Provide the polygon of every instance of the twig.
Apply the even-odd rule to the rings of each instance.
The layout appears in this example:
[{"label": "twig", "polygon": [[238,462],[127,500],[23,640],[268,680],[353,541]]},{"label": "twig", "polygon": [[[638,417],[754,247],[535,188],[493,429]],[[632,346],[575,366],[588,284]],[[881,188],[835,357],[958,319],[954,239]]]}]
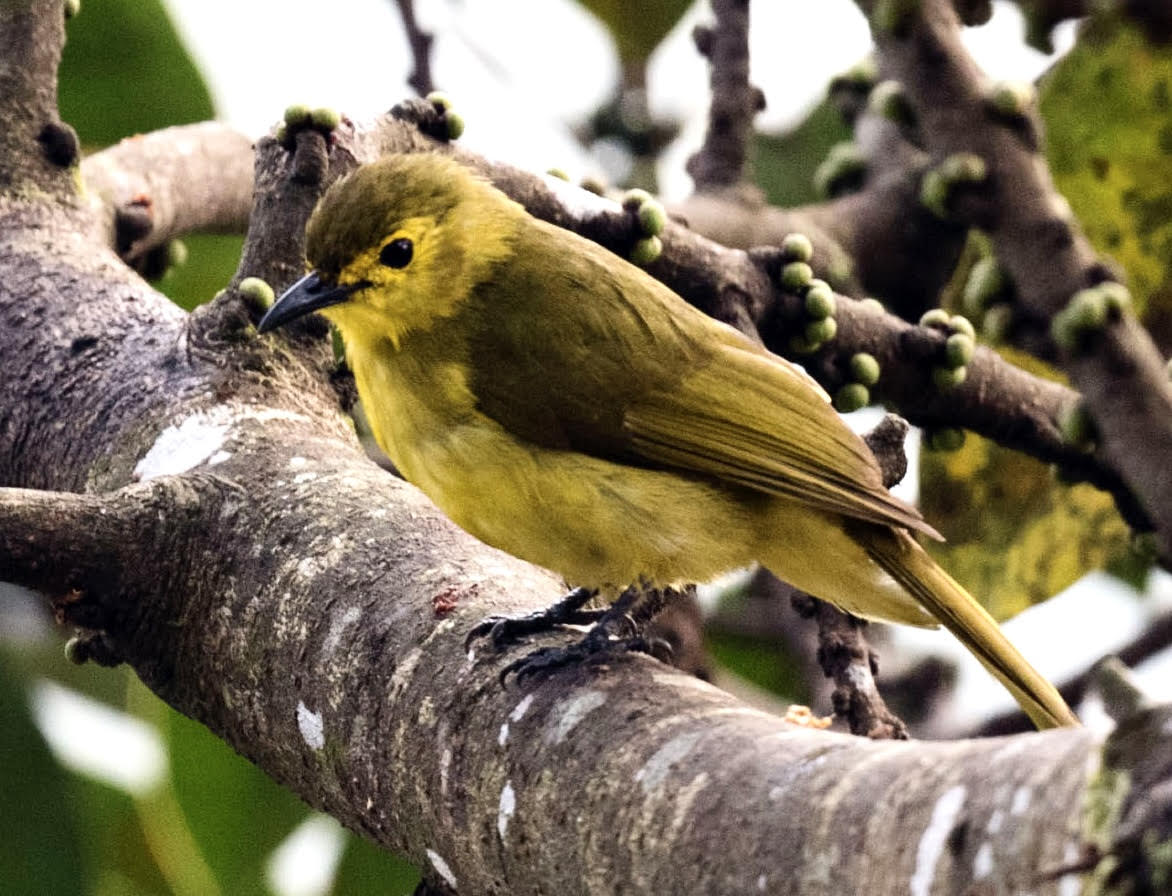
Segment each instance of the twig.
[{"label": "twig", "polygon": [[693,35],[698,51],[709,59],[711,64],[710,84],[712,93],[707,130],[702,148],[687,161],[686,170],[692,177],[698,191],[737,185],[743,179],[753,116],[765,106],[764,94],[749,83],[748,27],[749,23],[749,3],[745,0],[715,0],[712,5],[716,20],[715,28],[698,27]]},{"label": "twig", "polygon": [[[818,624],[818,661],[825,675],[836,683],[832,696],[835,714],[847,720],[851,733],[877,739],[908,740],[908,728],[887,706],[875,683],[875,676],[878,672],[878,656],[869,646],[863,633],[867,623],[822,600],[798,592],[791,600],[795,610],[803,617],[816,619]],[[902,479],[906,472],[907,462],[903,445],[908,429],[907,422],[888,414],[865,438],[880,465],[885,486],[890,487]]]},{"label": "twig", "polygon": [[[956,220],[984,228],[990,235],[998,259],[1011,276],[1025,311],[1037,320],[1050,322],[1080,290],[1112,279],[1056,189],[1029,133],[1037,133],[1036,113],[1028,108],[1013,120],[991,113],[987,82],[961,43],[955,11],[946,0],[926,0],[908,7],[884,0],[860,5],[874,10],[872,25],[883,70],[902,84],[916,109],[928,151],[939,162],[959,154],[976,155],[986,175],[948,211]],[[1157,348],[1133,315],[1124,310],[1077,348],[1063,351],[1060,361],[1082,394],[1099,430],[1103,454],[1123,477],[1153,525],[1164,561],[1172,557],[1172,465],[1172,386]]]},{"label": "twig", "polygon": [[407,81],[419,96],[426,96],[435,89],[431,71],[431,50],[434,38],[432,34],[421,29],[416,19],[413,0],[395,0],[403,21],[405,33],[411,50],[413,67]]}]

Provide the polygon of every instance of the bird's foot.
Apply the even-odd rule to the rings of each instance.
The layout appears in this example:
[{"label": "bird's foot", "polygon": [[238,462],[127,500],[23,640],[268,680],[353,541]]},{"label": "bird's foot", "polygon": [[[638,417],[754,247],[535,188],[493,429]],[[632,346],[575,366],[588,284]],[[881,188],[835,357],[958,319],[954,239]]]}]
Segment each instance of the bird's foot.
[{"label": "bird's foot", "polygon": [[615,657],[623,653],[644,653],[670,663],[671,647],[664,639],[648,639],[642,636],[618,639],[592,639],[589,635],[580,641],[565,647],[547,647],[538,649],[507,665],[500,673],[501,684],[505,685],[509,676],[513,674],[520,685],[528,678],[545,676],[562,669],[582,664],[588,661]]},{"label": "bird's foot", "polygon": [[637,592],[629,591],[603,613],[595,624],[581,640],[567,646],[545,647],[531,652],[507,665],[499,674],[503,686],[512,674],[520,685],[527,678],[542,676],[589,661],[614,657],[624,653],[644,653],[670,663],[672,648],[664,639],[644,637],[641,627],[629,610],[639,596]]},{"label": "bird's foot", "polygon": [[604,609],[582,609],[598,592],[584,588],[575,588],[564,597],[546,609],[518,616],[489,616],[476,625],[466,636],[464,645],[466,652],[476,639],[487,636],[491,637],[494,648],[501,650],[531,635],[550,631],[562,625],[587,625],[600,622],[608,611]]}]

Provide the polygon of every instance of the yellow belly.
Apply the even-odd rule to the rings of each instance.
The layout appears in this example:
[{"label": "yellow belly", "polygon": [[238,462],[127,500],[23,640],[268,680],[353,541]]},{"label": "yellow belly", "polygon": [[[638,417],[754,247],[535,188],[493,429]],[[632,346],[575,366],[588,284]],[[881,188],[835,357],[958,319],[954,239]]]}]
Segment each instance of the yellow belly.
[{"label": "yellow belly", "polygon": [[[842,519],[795,501],[680,472],[629,466],[570,451],[550,450],[518,439],[476,410],[472,401],[461,401],[462,374],[456,365],[430,367],[426,384],[394,376],[391,368],[358,364],[360,393],[381,395],[376,409],[369,415],[379,443],[407,479],[421,489],[458,525],[488,544],[563,575],[569,584],[615,591],[643,581],[661,586],[706,582],[723,573],[759,562],[789,583],[860,616],[919,624],[933,622],[913,598],[888,577],[844,530]],[[436,403],[420,400],[421,389],[445,391],[442,419],[435,414]],[[381,369],[389,375],[384,381],[363,380],[361,372]]]}]

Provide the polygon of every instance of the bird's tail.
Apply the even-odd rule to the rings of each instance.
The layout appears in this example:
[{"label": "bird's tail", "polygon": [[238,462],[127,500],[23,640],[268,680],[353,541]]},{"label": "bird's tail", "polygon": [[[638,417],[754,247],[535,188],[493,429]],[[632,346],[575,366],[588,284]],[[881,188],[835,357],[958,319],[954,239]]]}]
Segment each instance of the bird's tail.
[{"label": "bird's tail", "polygon": [[925,552],[908,532],[888,527],[867,526],[857,534],[867,553],[929,612],[955,635],[1010,691],[1022,709],[1039,729],[1079,725],[1077,718],[1053,685],[1036,671],[1004,635],[996,622],[975,599]]}]

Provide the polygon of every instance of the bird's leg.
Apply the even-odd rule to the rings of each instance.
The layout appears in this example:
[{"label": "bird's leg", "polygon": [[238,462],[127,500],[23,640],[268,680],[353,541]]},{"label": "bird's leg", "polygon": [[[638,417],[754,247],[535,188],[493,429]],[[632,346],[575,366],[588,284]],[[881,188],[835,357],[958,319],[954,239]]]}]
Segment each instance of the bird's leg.
[{"label": "bird's leg", "polygon": [[671,647],[661,639],[649,640],[642,635],[643,626],[664,606],[665,594],[660,590],[647,591],[638,586],[632,586],[624,591],[616,601],[599,616],[597,621],[580,641],[565,647],[547,647],[536,650],[506,666],[500,675],[502,683],[513,673],[519,682],[530,676],[547,674],[567,666],[576,665],[594,657],[629,652],[648,653],[661,659],[670,658]]},{"label": "bird's leg", "polygon": [[583,625],[595,623],[601,620],[607,611],[603,609],[583,609],[584,605],[598,594],[596,590],[578,587],[574,589],[554,604],[543,610],[517,616],[490,616],[484,619],[469,632],[465,640],[465,651],[476,638],[490,635],[495,648],[499,650],[522,639],[528,635],[551,631],[560,625]]}]

